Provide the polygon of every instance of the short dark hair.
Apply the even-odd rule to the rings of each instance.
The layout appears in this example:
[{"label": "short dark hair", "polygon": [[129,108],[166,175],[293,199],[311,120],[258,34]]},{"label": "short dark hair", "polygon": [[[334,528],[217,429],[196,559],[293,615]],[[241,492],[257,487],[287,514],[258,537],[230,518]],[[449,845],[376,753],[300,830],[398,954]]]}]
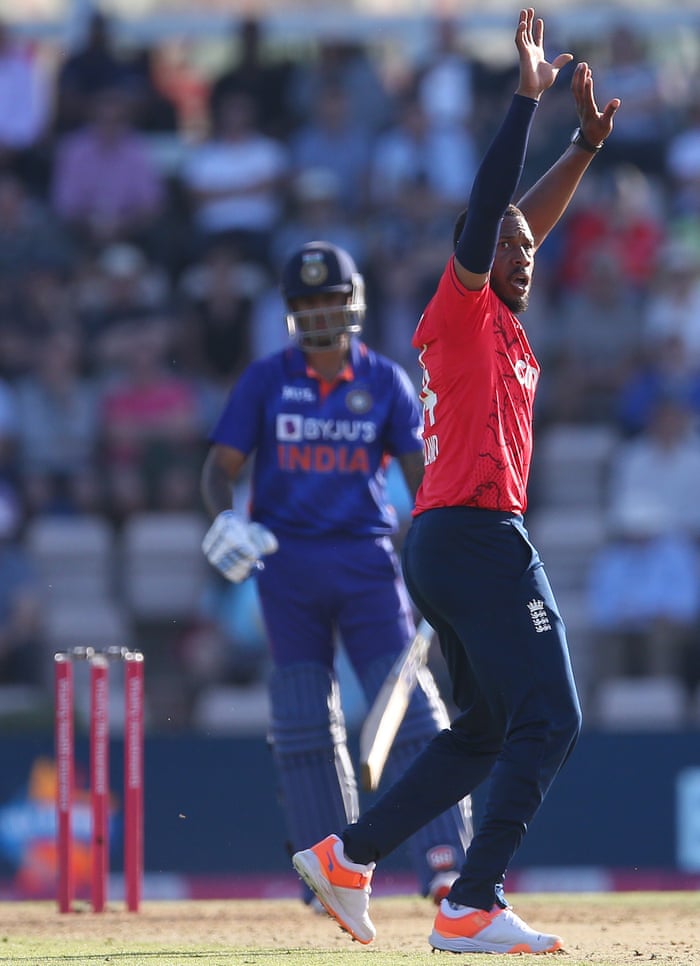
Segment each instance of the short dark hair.
[{"label": "short dark hair", "polygon": [[[453,234],[453,249],[456,249],[458,243],[465,225],[468,208],[464,207],[458,214],[454,225]],[[509,204],[504,212],[504,216],[510,216],[517,215],[521,213],[519,208],[513,204]]]}]

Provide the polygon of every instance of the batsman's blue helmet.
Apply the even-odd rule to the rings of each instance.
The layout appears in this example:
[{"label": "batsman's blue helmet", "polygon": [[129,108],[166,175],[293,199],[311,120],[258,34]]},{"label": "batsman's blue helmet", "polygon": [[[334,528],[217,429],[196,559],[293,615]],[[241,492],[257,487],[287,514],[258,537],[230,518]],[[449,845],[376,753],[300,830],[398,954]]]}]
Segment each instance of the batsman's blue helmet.
[{"label": "batsman's blue helmet", "polygon": [[[318,350],[335,348],[344,336],[361,333],[365,313],[364,280],[350,254],[345,250],[326,241],[311,241],[291,255],[283,267],[281,279],[281,291],[288,309],[286,319],[289,335],[301,348]],[[346,296],[344,305],[335,307],[321,306],[295,311],[290,304],[294,299],[307,298],[339,292]]]}]

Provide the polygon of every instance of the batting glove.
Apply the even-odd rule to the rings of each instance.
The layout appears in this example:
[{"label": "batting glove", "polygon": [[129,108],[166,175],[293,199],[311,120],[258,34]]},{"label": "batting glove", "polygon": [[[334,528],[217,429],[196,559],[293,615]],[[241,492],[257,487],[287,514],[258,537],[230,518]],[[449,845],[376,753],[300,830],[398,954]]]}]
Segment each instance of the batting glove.
[{"label": "batting glove", "polygon": [[209,562],[226,578],[235,583],[240,583],[248,577],[253,569],[260,566],[260,556],[275,552],[278,548],[278,543],[273,533],[259,523],[248,523],[232,510],[227,510],[218,514],[202,541],[202,549]]}]

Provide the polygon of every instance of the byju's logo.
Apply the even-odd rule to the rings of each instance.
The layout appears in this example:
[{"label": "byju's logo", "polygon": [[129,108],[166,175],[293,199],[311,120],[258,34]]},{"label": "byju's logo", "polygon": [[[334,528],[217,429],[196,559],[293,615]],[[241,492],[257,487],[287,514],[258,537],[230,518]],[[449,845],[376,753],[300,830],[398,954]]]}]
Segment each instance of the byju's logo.
[{"label": "byju's logo", "polygon": [[312,417],[304,417],[299,414],[279,413],[276,418],[276,437],[279,442],[297,442],[301,441],[318,442],[340,442],[368,444],[374,442],[377,436],[377,424],[370,420],[353,420],[323,419]]}]

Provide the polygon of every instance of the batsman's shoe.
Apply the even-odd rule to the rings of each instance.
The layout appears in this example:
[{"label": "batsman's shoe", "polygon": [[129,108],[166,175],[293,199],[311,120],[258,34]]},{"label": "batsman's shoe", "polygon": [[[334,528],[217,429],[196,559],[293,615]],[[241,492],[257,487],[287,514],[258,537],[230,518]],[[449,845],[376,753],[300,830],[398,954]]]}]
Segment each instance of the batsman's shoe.
[{"label": "batsman's shoe", "polygon": [[562,941],[558,936],[539,933],[531,928],[509,908],[494,907],[489,911],[458,905],[442,900],[429,941],[434,949],[456,953],[548,953],[562,949]]},{"label": "batsman's shoe", "polygon": [[342,840],[336,835],[330,835],[311,848],[295,853],[292,858],[293,865],[300,876],[318,898],[329,915],[336,920],[341,927],[360,943],[368,944],[375,938],[376,930],[369,917],[369,898],[371,891],[371,881],[375,864],[364,865],[353,863],[345,857]]}]

